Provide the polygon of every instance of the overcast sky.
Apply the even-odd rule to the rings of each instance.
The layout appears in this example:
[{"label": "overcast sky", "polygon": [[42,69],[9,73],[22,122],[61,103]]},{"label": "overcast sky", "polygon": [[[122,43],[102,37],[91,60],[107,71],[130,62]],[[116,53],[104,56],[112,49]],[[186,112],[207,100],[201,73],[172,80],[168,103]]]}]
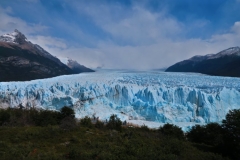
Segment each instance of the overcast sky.
[{"label": "overcast sky", "polygon": [[153,69],[167,67],[177,62],[191,57],[195,55],[203,55],[218,52],[229,47],[240,46],[240,0],[0,0],[0,34],[8,33],[16,29],[22,32],[32,42],[38,44],[55,56],[62,57],[69,57],[76,60],[83,65],[94,68],[100,66],[107,68],[122,69],[126,68],[135,69]]}]

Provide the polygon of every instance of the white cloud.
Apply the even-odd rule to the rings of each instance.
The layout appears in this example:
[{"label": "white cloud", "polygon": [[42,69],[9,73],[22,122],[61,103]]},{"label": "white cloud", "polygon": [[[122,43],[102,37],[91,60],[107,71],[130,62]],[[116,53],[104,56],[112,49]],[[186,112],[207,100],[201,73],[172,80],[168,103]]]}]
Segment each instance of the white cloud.
[{"label": "white cloud", "polygon": [[237,33],[240,34],[240,21],[236,21],[238,22],[235,22],[232,28],[232,31]]},{"label": "white cloud", "polygon": [[[191,57],[195,55],[203,55],[211,53],[216,53],[222,50],[233,46],[237,46],[240,39],[239,32],[239,22],[236,22],[233,27],[229,29],[229,31],[224,34],[214,35],[210,38],[206,39],[194,38],[196,39],[183,39],[180,35],[186,33],[189,27],[203,27],[209,22],[205,20],[197,20],[190,26],[186,26],[169,15],[165,12],[153,13],[140,6],[135,4],[134,7],[129,10],[116,5],[112,6],[98,5],[99,6],[89,5],[86,7],[82,5],[76,5],[80,13],[88,14],[95,22],[100,27],[105,31],[113,36],[114,40],[112,41],[102,41],[98,43],[97,48],[75,48],[75,53],[68,51],[68,55],[74,54],[79,60],[84,59],[82,62],[89,66],[95,64],[104,64],[105,67],[110,68],[135,68],[140,69],[159,68],[169,66],[177,62]],[[130,45],[119,45],[118,41],[122,41]],[[118,12],[124,14],[121,16],[117,15]]]},{"label": "white cloud", "polygon": [[67,47],[67,46],[64,41],[64,40],[58,38],[54,38],[49,36],[30,36],[28,39],[32,42],[41,46],[45,48],[49,48],[47,49],[53,48],[66,49]]},{"label": "white cloud", "polygon": [[177,62],[191,57],[195,55],[202,55],[219,52],[230,47],[238,46],[240,41],[240,32],[233,32],[232,29],[229,29],[229,32],[225,34],[213,35],[211,38],[203,40],[204,39],[189,39],[176,41],[168,39],[162,39],[153,44],[146,45],[132,46],[121,46],[114,44],[104,43],[100,44],[98,49],[100,53],[103,53],[101,57],[106,57],[102,61],[105,66],[111,68],[127,68],[142,69],[159,68],[169,66]]},{"label": "white cloud", "polygon": [[[116,5],[110,6],[98,5],[100,6],[88,5],[79,5],[75,4],[78,8],[80,14],[87,14],[96,25],[112,36],[112,38],[105,40],[97,41],[92,37],[79,30],[77,26],[66,24],[63,22],[58,22],[66,32],[66,34],[75,34],[76,38],[78,36],[87,41],[96,44],[93,48],[87,47],[80,44],[77,46],[70,46],[65,40],[54,37],[37,35],[33,36],[31,33],[37,33],[47,28],[46,26],[30,24],[17,17],[10,16],[11,9],[5,9],[0,8],[0,17],[1,21],[0,26],[0,33],[2,32],[11,31],[16,28],[26,34],[31,41],[38,44],[55,56],[65,57],[69,57],[78,61],[82,64],[92,68],[100,66],[104,66],[107,68],[124,68],[145,69],[167,67],[177,62],[191,57],[195,55],[203,55],[211,53],[216,53],[222,50],[230,47],[239,45],[240,39],[240,22],[236,22],[226,33],[213,35],[207,39],[193,38],[195,39],[185,39],[180,37],[187,32],[189,26],[186,26],[177,20],[170,16],[165,11],[158,13],[153,13],[147,10],[143,7],[139,5],[134,5],[134,7],[130,9],[126,9]],[[204,20],[197,20],[192,27],[200,26],[204,27],[208,22]],[[124,41],[124,45],[120,43]]]},{"label": "white cloud", "polygon": [[63,57],[70,57],[74,58],[80,62],[80,63],[93,68],[99,66],[104,66],[107,68],[121,68],[142,69],[146,69],[166,67],[171,65],[177,62],[191,57],[195,55],[203,55],[212,53],[216,53],[224,49],[235,46],[239,45],[240,35],[235,33],[228,33],[220,35],[215,35],[210,38],[206,40],[198,39],[191,39],[180,41],[176,41],[168,40],[164,39],[153,44],[136,46],[122,46],[111,43],[105,42],[100,43],[97,48],[69,48],[62,50],[58,50],[58,54]]},{"label": "white cloud", "polygon": [[32,24],[28,23],[21,19],[13,16],[11,16],[8,14],[12,12],[12,9],[9,7],[8,7],[5,9],[0,6],[0,21],[1,19],[0,28],[0,33],[1,35],[5,33],[11,32],[15,29],[17,29],[27,35],[27,34],[36,33],[47,29],[47,27],[39,24]]},{"label": "white cloud", "polygon": [[123,41],[127,43],[138,45],[150,44],[155,42],[163,38],[175,36],[180,33],[183,27],[181,23],[177,21],[173,18],[168,17],[164,11],[157,13],[152,13],[138,5],[136,5],[130,9],[123,8],[117,5],[110,6],[102,5],[98,6],[90,5],[86,7],[82,5],[76,5],[79,12],[82,13],[88,14],[98,26],[111,35],[117,41]]}]

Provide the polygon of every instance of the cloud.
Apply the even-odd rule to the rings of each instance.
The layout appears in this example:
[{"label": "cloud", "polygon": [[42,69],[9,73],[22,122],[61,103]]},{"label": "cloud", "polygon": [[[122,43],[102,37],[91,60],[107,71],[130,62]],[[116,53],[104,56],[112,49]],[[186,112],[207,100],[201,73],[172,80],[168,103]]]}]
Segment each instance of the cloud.
[{"label": "cloud", "polygon": [[237,33],[240,34],[240,21],[236,21],[238,22],[235,22],[232,28],[232,31]]},{"label": "cloud", "polygon": [[0,33],[1,35],[5,33],[11,32],[15,29],[17,29],[26,34],[37,33],[41,31],[46,30],[48,27],[38,24],[34,24],[28,23],[25,21],[17,17],[11,16],[10,13],[12,13],[12,9],[10,7],[4,8],[3,9],[0,5],[0,17],[1,21],[0,26]]},{"label": "cloud", "polygon": [[66,49],[67,47],[67,46],[64,41],[64,40],[58,38],[54,38],[49,36],[42,36],[36,35],[38,36],[30,36],[28,39],[32,42],[41,46],[45,48],[49,48],[48,49],[52,48],[56,49],[57,48],[62,49]]},{"label": "cloud", "polygon": [[[82,5],[76,5],[80,13],[88,14],[97,25],[99,27],[112,36],[113,38],[109,40],[103,40],[98,42],[96,48],[76,48],[73,50],[68,50],[66,53],[75,57],[82,63],[91,67],[99,65],[103,65],[108,68],[124,68],[145,69],[167,67],[177,62],[191,57],[195,55],[202,55],[212,53],[216,53],[224,49],[234,46],[239,45],[238,22],[231,28],[223,34],[210,35],[208,39],[196,38],[187,38],[184,36],[189,30],[193,30],[197,28],[205,27],[210,22],[203,19],[197,19],[189,26],[179,21],[167,13],[163,10],[162,12],[154,13],[148,10],[141,5],[135,4],[130,8],[126,8],[116,5],[109,6],[104,4],[95,6],[90,4],[87,8]],[[118,13],[124,13],[120,16],[116,13]]]},{"label": "cloud", "polygon": [[240,38],[240,34],[236,32],[233,32],[231,27],[228,32],[224,34],[213,35],[210,39],[187,39],[179,41],[176,41],[164,39],[153,44],[136,46],[126,45],[125,46],[119,45],[113,43],[105,42],[100,43],[97,48],[77,47],[79,48],[69,48],[61,50],[62,51],[58,50],[58,54],[63,57],[70,57],[74,58],[82,64],[94,68],[94,67],[103,66],[106,68],[113,68],[117,69],[121,68],[128,69],[138,69],[142,70],[147,69],[167,67],[177,62],[191,57],[195,55],[203,55],[212,53],[216,53],[227,48],[239,45]]},{"label": "cloud", "polygon": [[[82,1],[74,1],[71,6],[79,17],[83,15],[92,24],[96,27],[87,31],[92,31],[96,28],[103,31],[105,39],[98,35],[90,35],[82,30],[77,23],[71,23],[59,17],[54,22],[60,27],[55,30],[59,30],[67,36],[74,37],[75,42],[72,42],[71,39],[65,39],[52,36],[51,34],[47,36],[41,35],[41,31],[47,30],[52,26],[45,26],[37,24],[31,24],[18,17],[11,16],[12,8],[4,9],[0,7],[0,32],[11,31],[16,28],[23,32],[32,42],[38,44],[55,56],[62,57],[69,57],[76,60],[81,64],[94,68],[100,66],[107,68],[117,68],[146,69],[167,67],[177,62],[191,57],[195,55],[203,55],[211,53],[216,53],[222,50],[230,47],[239,45],[240,39],[240,22],[236,22],[223,33],[210,34],[206,39],[199,37],[195,38],[186,36],[190,30],[198,33],[198,29],[206,27],[211,22],[204,19],[196,19],[190,25],[183,22],[171,15],[164,9],[158,12],[152,12],[146,8],[143,4],[134,3],[130,6],[123,6],[116,3],[108,4],[86,3]],[[78,23],[83,23],[80,18]]]},{"label": "cloud", "polygon": [[76,5],[79,12],[81,13],[88,14],[91,18],[96,24],[96,25],[109,34],[113,37],[113,41],[117,43],[119,42],[123,42],[126,44],[142,45],[146,44],[150,44],[155,42],[159,39],[178,35],[183,27],[181,23],[175,20],[174,18],[168,17],[164,11],[157,13],[153,13],[147,10],[140,5],[134,5],[133,7],[129,8],[122,7],[118,5],[100,5],[90,4],[89,7],[85,7],[82,5]]},{"label": "cloud", "polygon": [[126,45],[125,46],[119,45],[113,43],[105,42],[100,43],[97,48],[76,48],[73,50],[68,50],[62,52],[62,55],[66,55],[65,54],[74,56],[81,63],[91,67],[95,67],[103,65],[107,68],[117,68],[146,69],[159,68],[163,67],[167,67],[177,62],[191,57],[195,55],[202,55],[219,52],[230,47],[238,46],[240,41],[240,35],[236,27],[238,23],[237,21],[234,26],[227,32],[223,34],[218,34],[214,35],[208,39],[202,39],[198,38],[181,40],[177,41],[169,39],[163,39],[159,40],[155,43],[146,45],[140,45],[136,46]]}]

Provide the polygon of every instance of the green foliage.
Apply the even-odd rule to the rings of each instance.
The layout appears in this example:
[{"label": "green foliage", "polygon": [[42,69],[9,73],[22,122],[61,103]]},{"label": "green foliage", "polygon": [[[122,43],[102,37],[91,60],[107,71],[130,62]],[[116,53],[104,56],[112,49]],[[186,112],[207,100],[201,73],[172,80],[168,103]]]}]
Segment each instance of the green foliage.
[{"label": "green foliage", "polygon": [[80,120],[80,125],[91,128],[93,127],[93,125],[90,117],[85,116],[84,118]]},{"label": "green foliage", "polygon": [[232,135],[232,139],[233,138],[235,139],[233,140],[239,143],[240,143],[240,135],[239,137],[240,133],[240,110],[236,110],[236,109],[234,110],[230,110],[228,114],[226,115],[226,119],[222,121],[223,127],[226,131]]},{"label": "green foliage", "polygon": [[70,118],[74,119],[74,112],[71,108],[65,107],[64,106],[61,110],[61,112],[48,110],[37,110],[33,108],[29,109],[7,108],[9,109],[0,109],[0,125],[11,126],[28,126],[32,125],[41,126],[55,125],[59,125],[62,120],[67,117],[72,117]]},{"label": "green foliage", "polygon": [[139,128],[123,128],[121,133],[114,130],[104,130],[82,126],[66,132],[57,126],[49,126],[39,127],[31,126],[29,127],[4,127],[0,128],[0,159],[79,159],[87,160],[92,159],[131,159],[135,160],[142,159],[173,159],[200,160],[205,159],[220,160],[224,158],[219,155],[207,152],[200,151],[189,142],[169,137],[166,138],[158,136],[159,132],[152,130],[147,131]]},{"label": "green foliage", "polygon": [[65,107],[61,108],[60,113],[61,120],[60,124],[60,128],[64,129],[65,130],[70,130],[75,128],[76,126],[75,113],[73,109],[69,107],[63,106]]},{"label": "green foliage", "polygon": [[103,129],[104,127],[104,123],[101,121],[97,120],[96,124],[95,122],[95,127],[99,129]]},{"label": "green foliage", "polygon": [[215,160],[228,159],[221,156],[221,155],[235,159],[240,158],[239,141],[239,118],[240,111],[236,110],[230,111],[227,115],[222,125],[215,123],[211,123],[204,126],[195,126],[186,134],[187,140],[185,138],[183,131],[175,125],[167,124],[157,130],[150,129],[146,126],[142,126],[138,128],[123,126],[121,120],[115,115],[111,115],[105,129],[104,123],[98,120],[93,126],[91,118],[87,117],[80,120],[80,127],[77,127],[73,112],[69,111],[60,111],[62,112],[30,109],[26,110],[22,109],[9,109],[4,110],[0,109],[0,120],[2,125],[0,128],[0,159],[190,159],[210,159]]},{"label": "green foliage", "polygon": [[143,125],[139,128],[142,130],[147,131],[151,130],[147,127],[149,126]]},{"label": "green foliage", "polygon": [[168,124],[166,124],[158,129],[160,133],[166,136],[168,136],[183,140],[184,138],[185,140],[184,134],[180,127],[177,126],[172,124],[166,123]]},{"label": "green foliage", "polygon": [[107,126],[108,129],[112,129],[116,130],[121,131],[122,127],[121,128],[122,122],[117,116],[118,115],[113,115],[115,114],[111,115],[109,120],[106,126]]},{"label": "green foliage", "polygon": [[35,123],[36,126],[44,126],[53,125],[57,125],[59,124],[61,119],[60,118],[61,114],[59,112],[47,110],[42,110],[38,112],[33,119]]},{"label": "green foliage", "polygon": [[69,107],[65,106],[63,108],[62,107],[60,111],[61,115],[61,118],[64,119],[66,117],[70,117],[75,118],[75,113],[73,109]]},{"label": "green foliage", "polygon": [[200,143],[204,142],[202,141],[205,140],[205,134],[204,136],[205,132],[205,128],[204,126],[196,125],[194,126],[193,126],[191,130],[189,132],[188,131],[186,135],[188,140],[192,141],[193,142]]},{"label": "green foliage", "polygon": [[[231,158],[234,159],[238,159],[240,156],[240,110],[232,110],[226,115],[226,119],[222,121],[222,125],[220,125],[216,123],[211,123],[204,126],[197,125],[193,127],[192,128],[186,135],[187,139],[192,142],[199,144],[209,145],[208,146],[212,149],[207,149],[213,152],[218,153]],[[204,151],[208,148],[207,147],[202,145]]]},{"label": "green foliage", "polygon": [[4,125],[4,124],[9,122],[10,118],[10,115],[8,111],[6,110],[2,110],[4,109],[0,110],[0,125]]},{"label": "green foliage", "polygon": [[33,118],[37,112],[37,111],[33,109],[25,110],[17,108],[9,108],[7,109],[0,109],[0,118],[3,123],[0,123],[1,125],[10,126],[19,126],[32,125],[34,124],[33,119]]},{"label": "green foliage", "polygon": [[201,126],[199,125],[193,126],[191,130],[188,132],[187,132],[186,136],[189,141],[197,143],[202,143],[213,146],[217,146],[223,143],[223,130],[221,126],[217,123],[209,123],[209,124]]},{"label": "green foliage", "polygon": [[226,115],[226,119],[222,121],[222,125],[225,132],[224,137],[224,146],[227,148],[223,150],[223,151],[225,155],[229,155],[234,159],[238,159],[240,156],[240,109],[237,110],[235,108],[234,110],[230,110],[228,114]]},{"label": "green foliage", "polygon": [[76,120],[74,118],[70,117],[65,117],[65,118],[61,120],[59,127],[64,130],[71,130],[75,128],[76,128],[77,124],[76,126]]}]

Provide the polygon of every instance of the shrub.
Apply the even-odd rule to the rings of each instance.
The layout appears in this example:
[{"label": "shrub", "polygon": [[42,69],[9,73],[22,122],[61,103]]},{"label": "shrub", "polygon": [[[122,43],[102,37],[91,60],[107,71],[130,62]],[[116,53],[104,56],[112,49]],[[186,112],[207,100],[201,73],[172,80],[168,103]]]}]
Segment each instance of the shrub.
[{"label": "shrub", "polygon": [[142,130],[147,131],[151,130],[147,127],[149,126],[143,125],[139,128]]},{"label": "shrub", "polygon": [[226,119],[222,121],[222,125],[220,125],[216,123],[210,123],[204,126],[201,126],[197,125],[193,127],[192,128],[186,135],[189,141],[201,144],[210,145],[215,153],[219,153],[229,157],[233,159],[238,159],[240,156],[240,110],[232,110],[226,115]]},{"label": "shrub", "polygon": [[226,115],[226,119],[222,121],[222,125],[224,130],[224,147],[225,149],[223,150],[225,155],[229,155],[231,158],[235,159],[239,159],[240,155],[240,109],[236,110],[236,109],[234,110],[230,110],[228,114]]},{"label": "shrub", "polygon": [[41,110],[35,115],[34,119],[33,117],[36,126],[40,126],[55,125],[60,124],[60,113],[56,111],[45,110]]},{"label": "shrub", "polygon": [[5,123],[9,122],[10,118],[10,114],[9,114],[8,110],[1,109],[0,112],[0,125],[4,125]]},{"label": "shrub", "polygon": [[75,128],[76,128],[76,122],[74,118],[70,117],[65,117],[65,118],[61,120],[59,128],[60,127],[62,129],[67,130],[71,130]]},{"label": "shrub", "polygon": [[97,120],[96,124],[95,125],[96,128],[100,129],[104,128],[104,123],[101,121]]},{"label": "shrub", "polygon": [[236,110],[230,110],[228,114],[226,115],[226,119],[222,121],[223,128],[229,133],[234,140],[235,142],[240,143],[240,135],[239,137],[240,133],[240,109],[238,110],[234,109]]},{"label": "shrub", "polygon": [[34,118],[37,112],[35,109],[30,109],[28,110],[16,108],[9,108],[5,110],[3,110],[7,116],[8,117],[4,116],[3,116],[5,120],[4,125],[11,126],[19,126],[34,125],[33,116]]},{"label": "shrub", "polygon": [[118,115],[113,115],[115,114],[111,115],[109,120],[106,126],[108,126],[106,127],[110,129],[114,129],[120,131],[121,131],[122,127],[121,128],[122,122],[117,116]]},{"label": "shrub", "polygon": [[73,109],[69,107],[65,106],[63,108],[62,107],[60,111],[61,115],[61,119],[64,119],[66,117],[70,117],[75,118],[75,113]]},{"label": "shrub", "polygon": [[92,121],[91,123],[91,118],[86,116],[84,118],[80,120],[80,124],[86,127],[92,128],[93,126]]},{"label": "shrub", "polygon": [[221,126],[217,123],[210,123],[204,126],[197,125],[192,127],[192,128],[189,132],[188,131],[186,135],[188,139],[188,140],[197,143],[202,143],[213,146],[217,146],[223,143],[222,141],[223,135],[223,130]]},{"label": "shrub", "polygon": [[179,139],[184,139],[184,137],[185,139],[184,134],[180,127],[177,126],[172,124],[166,123],[168,124],[166,124],[158,129],[160,132],[162,134],[166,136],[173,137]]}]

